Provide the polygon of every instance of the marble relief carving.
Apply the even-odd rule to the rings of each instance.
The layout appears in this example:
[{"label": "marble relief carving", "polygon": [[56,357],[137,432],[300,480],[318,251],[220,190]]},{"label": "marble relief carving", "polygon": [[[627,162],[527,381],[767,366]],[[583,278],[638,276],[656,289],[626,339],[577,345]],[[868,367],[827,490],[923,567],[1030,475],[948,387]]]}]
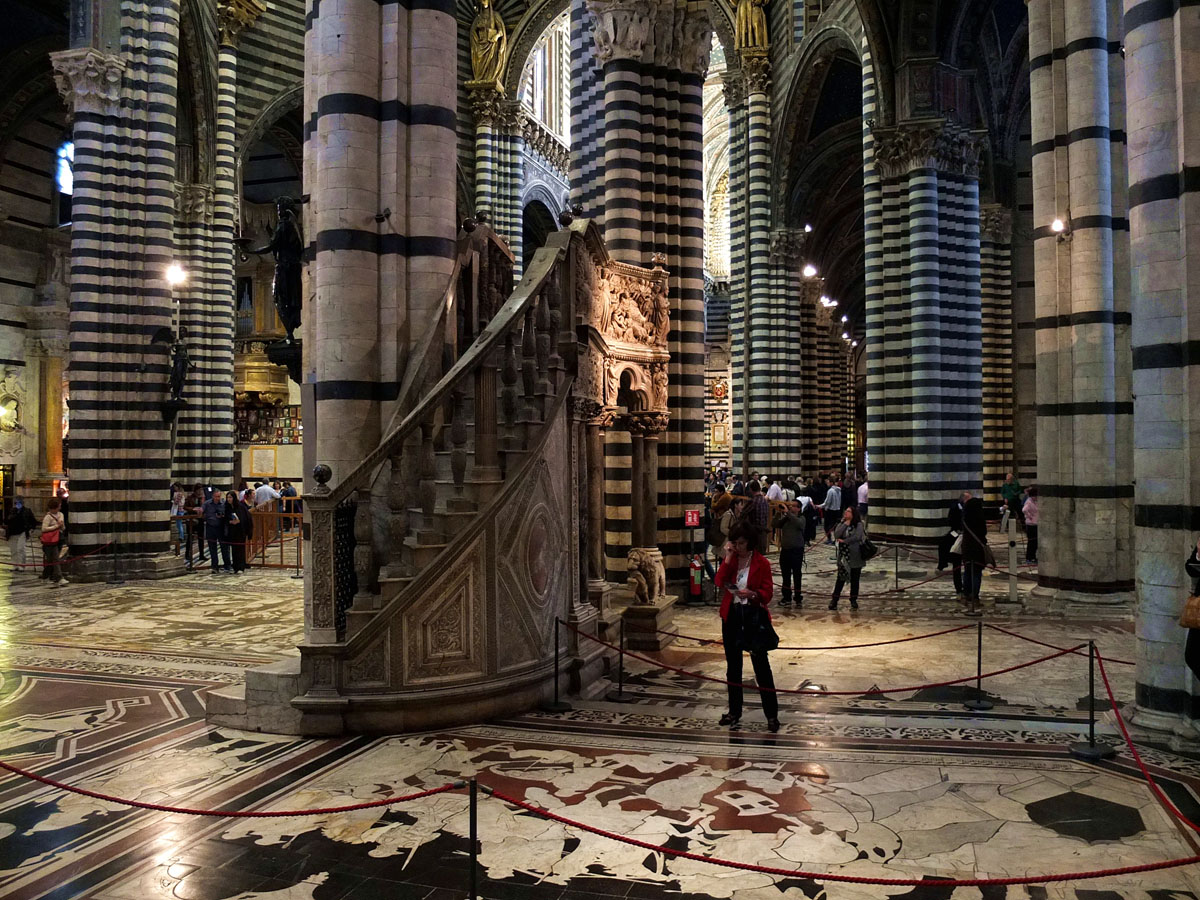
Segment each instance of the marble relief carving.
[{"label": "marble relief carving", "polygon": [[931,123],[911,124],[875,131],[875,158],[881,174],[884,178],[898,178],[915,169],[930,168],[949,173],[978,177],[979,159],[987,138],[946,120]]}]

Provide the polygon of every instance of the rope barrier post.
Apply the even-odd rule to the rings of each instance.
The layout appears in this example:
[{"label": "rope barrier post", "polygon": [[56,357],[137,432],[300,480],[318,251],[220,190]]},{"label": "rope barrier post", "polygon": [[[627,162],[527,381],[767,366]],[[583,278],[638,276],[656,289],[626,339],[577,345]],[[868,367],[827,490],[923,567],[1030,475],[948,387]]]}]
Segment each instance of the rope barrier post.
[{"label": "rope barrier post", "polygon": [[627,703],[632,701],[632,697],[626,696],[623,689],[624,683],[624,663],[626,651],[626,624],[623,615],[620,621],[619,644],[618,677],[618,688],[615,692],[609,691],[605,699],[610,702]]},{"label": "rope barrier post", "polygon": [[969,710],[976,711],[985,711],[990,710],[995,706],[984,694],[981,687],[982,673],[982,658],[983,624],[980,620],[977,624],[977,666],[976,689],[977,696],[973,699],[964,702],[964,707]]},{"label": "rope barrier post", "polygon": [[560,695],[560,668],[561,644],[560,633],[563,623],[561,619],[556,616],[554,634],[554,679],[553,700],[543,705],[544,711],[559,713],[568,711],[572,709],[571,705],[561,700]]},{"label": "rope barrier post", "polygon": [[1095,668],[1096,652],[1094,640],[1089,640],[1088,644],[1089,680],[1089,738],[1087,742],[1077,742],[1069,745],[1068,751],[1071,756],[1082,760],[1094,762],[1111,758],[1116,756],[1116,749],[1110,745],[1097,743],[1095,737],[1095,725],[1096,721],[1095,704]]},{"label": "rope barrier post", "polygon": [[899,588],[898,578],[899,558],[899,544],[895,544],[894,563],[894,591],[898,592]]},{"label": "rope barrier post", "polygon": [[1017,540],[1017,525],[1016,516],[1010,516],[1007,525],[1008,547],[1009,590],[1007,602],[1017,605],[1020,601],[1018,583]]},{"label": "rope barrier post", "polygon": [[468,900],[477,900],[478,896],[478,784],[476,778],[471,778],[469,782],[469,885]]}]

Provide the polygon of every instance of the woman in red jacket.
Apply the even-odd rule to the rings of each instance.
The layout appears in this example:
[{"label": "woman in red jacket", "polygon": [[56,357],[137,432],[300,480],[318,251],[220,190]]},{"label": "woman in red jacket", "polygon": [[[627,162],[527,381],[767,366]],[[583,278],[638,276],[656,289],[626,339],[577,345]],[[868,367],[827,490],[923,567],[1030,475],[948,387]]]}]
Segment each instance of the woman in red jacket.
[{"label": "woman in red jacket", "polygon": [[[758,529],[747,523],[739,523],[730,530],[725,559],[716,573],[715,584],[718,589],[723,589],[720,613],[722,620],[722,637],[726,654],[729,710],[720,720],[721,725],[737,728],[740,723],[743,698],[742,681],[743,659],[741,619],[745,609],[751,605],[765,607],[770,603],[773,593],[773,584],[770,564],[764,555],[755,550],[759,539]],[[766,649],[750,652],[756,680],[770,731],[779,731],[778,700]]]}]

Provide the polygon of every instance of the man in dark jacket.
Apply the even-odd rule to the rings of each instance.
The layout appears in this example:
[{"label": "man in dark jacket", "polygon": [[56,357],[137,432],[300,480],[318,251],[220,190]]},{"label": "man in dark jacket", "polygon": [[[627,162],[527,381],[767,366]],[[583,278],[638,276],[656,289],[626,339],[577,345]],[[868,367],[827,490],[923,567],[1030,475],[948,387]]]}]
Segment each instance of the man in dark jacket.
[{"label": "man in dark jacket", "polygon": [[786,508],[777,513],[772,524],[773,528],[778,530],[780,537],[780,564],[782,587],[781,604],[790,605],[793,601],[792,585],[795,589],[795,604],[798,608],[802,603],[802,574],[808,522],[801,512],[801,501],[789,501]]},{"label": "man in dark jacket", "polygon": [[[37,519],[29,508],[24,505],[22,498],[15,498],[13,511],[5,523],[6,533],[10,548],[10,560],[14,566],[23,566],[27,564],[27,544],[30,531],[38,526]],[[20,568],[16,568],[13,575],[23,574],[27,570]]]},{"label": "man in dark jacket", "polygon": [[227,519],[223,493],[218,490],[213,492],[211,499],[204,503],[201,514],[212,563],[212,575],[220,574],[222,570],[221,565],[218,561],[218,551],[223,563],[223,571],[229,575],[233,572],[231,559],[230,546],[227,540]]},{"label": "man in dark jacket", "polygon": [[964,491],[957,500],[951,503],[947,512],[947,521],[948,531],[941,539],[938,546],[939,552],[938,571],[942,571],[948,564],[953,566],[953,579],[957,597],[961,601],[965,599],[962,573],[962,554],[952,554],[950,551],[958,536],[963,533],[963,516],[966,505],[972,496],[970,492]]}]

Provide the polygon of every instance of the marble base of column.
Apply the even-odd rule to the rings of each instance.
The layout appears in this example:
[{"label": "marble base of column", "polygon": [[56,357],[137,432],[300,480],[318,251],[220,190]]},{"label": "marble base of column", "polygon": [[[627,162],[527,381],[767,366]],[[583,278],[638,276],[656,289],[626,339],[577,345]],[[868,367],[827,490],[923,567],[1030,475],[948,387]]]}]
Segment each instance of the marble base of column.
[{"label": "marble base of column", "polygon": [[1135,593],[1125,591],[1108,594],[1088,593],[1039,584],[1030,591],[1027,607],[1029,611],[1043,612],[1058,611],[1068,608],[1077,608],[1081,606],[1100,607],[1109,607],[1132,606],[1135,601]]},{"label": "marble base of column", "polygon": [[1131,727],[1132,737],[1139,743],[1149,740],[1158,743],[1166,743],[1171,750],[1187,752],[1200,752],[1200,728],[1195,721],[1182,714],[1150,709],[1140,706],[1134,706],[1131,712],[1125,714],[1127,724]]},{"label": "marble base of column", "polygon": [[[105,549],[69,563],[64,566],[64,573],[69,580],[80,582],[104,582],[111,579],[123,581],[142,580],[155,580],[178,577],[187,574],[183,556],[176,556],[172,553],[154,554],[137,554],[119,553],[115,560]],[[68,557],[75,553],[70,544],[70,538],[68,533]],[[88,552],[86,547],[80,552]]]},{"label": "marble base of column", "polygon": [[[603,676],[609,665],[605,655],[611,652],[600,644],[568,630],[570,637],[568,641],[568,656],[566,670],[568,695],[583,699],[594,699],[602,696],[608,685]],[[568,621],[571,626],[584,634],[598,637],[599,617],[597,610],[588,604],[572,608]]]}]

